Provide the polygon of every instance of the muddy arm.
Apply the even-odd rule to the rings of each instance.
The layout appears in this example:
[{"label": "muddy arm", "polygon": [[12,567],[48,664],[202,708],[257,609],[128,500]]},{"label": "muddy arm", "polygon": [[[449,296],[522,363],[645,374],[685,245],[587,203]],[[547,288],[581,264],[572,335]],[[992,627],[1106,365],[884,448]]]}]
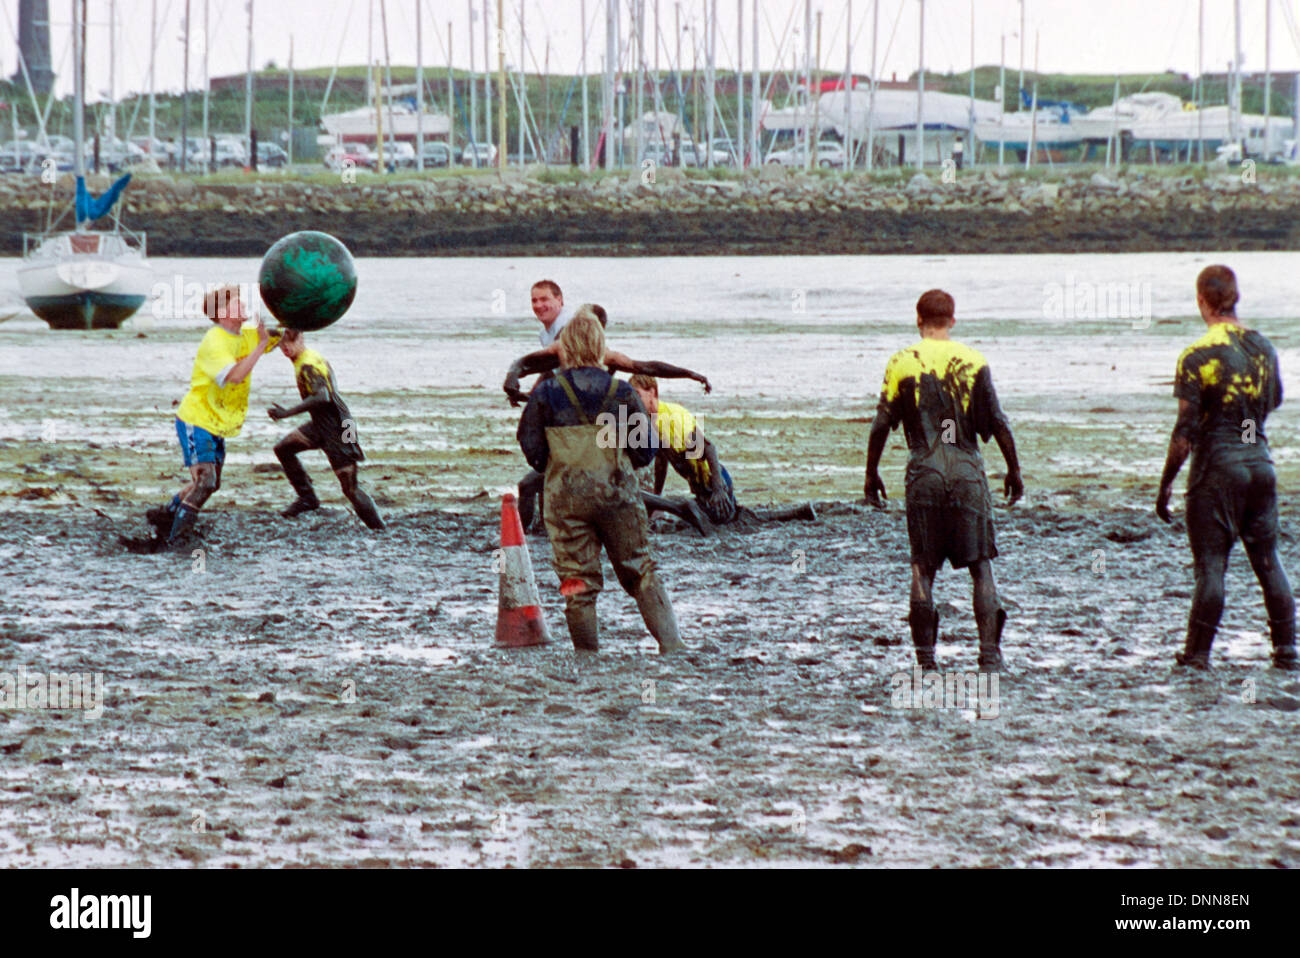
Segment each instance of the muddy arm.
[{"label": "muddy arm", "polygon": [[633,360],[621,353],[607,350],[604,360],[606,366],[614,371],[671,379],[681,378],[694,380],[702,384],[706,393],[711,392],[711,385],[705,376],[691,370],[660,361],[643,361]]},{"label": "muddy arm", "polygon": [[1197,406],[1189,401],[1180,399],[1178,418],[1168,448],[1167,455],[1156,503],[1156,513],[1164,522],[1171,522],[1171,517],[1168,509],[1174,482],[1178,474],[1191,451],[1193,438],[1196,434],[1199,411]]},{"label": "muddy arm", "polygon": [[525,355],[510,365],[503,388],[513,407],[527,402],[529,396],[520,389],[520,379],[525,376],[552,371],[559,366],[558,350],[554,346]]},{"label": "muddy arm", "polygon": [[1016,447],[1010,427],[1004,420],[1000,420],[994,428],[994,437],[1004,458],[1007,468],[1007,473],[1004,484],[1004,492],[1007,498],[1008,504],[1013,504],[1023,496],[1024,489]]},{"label": "muddy arm", "polygon": [[887,496],[884,484],[879,475],[878,467],[891,430],[889,418],[878,411],[873,421],[869,437],[864,486],[864,498],[877,508],[883,508]]},{"label": "muddy arm", "polygon": [[656,458],[654,466],[654,495],[661,495],[665,482],[669,463],[666,455],[661,451]]},{"label": "muddy arm", "polygon": [[277,404],[268,409],[268,414],[272,420],[278,420],[306,413],[331,403],[332,399],[328,383],[322,377],[309,374],[308,382],[313,390],[299,405],[286,409]]}]

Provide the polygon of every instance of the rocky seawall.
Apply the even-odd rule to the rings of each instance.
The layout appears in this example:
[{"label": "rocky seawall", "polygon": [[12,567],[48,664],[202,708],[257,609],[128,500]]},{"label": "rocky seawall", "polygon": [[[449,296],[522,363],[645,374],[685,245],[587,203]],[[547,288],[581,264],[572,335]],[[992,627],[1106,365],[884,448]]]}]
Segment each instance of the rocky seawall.
[{"label": "rocky seawall", "polygon": [[[540,167],[525,171],[433,177],[356,175],[355,179],[258,177],[242,183],[164,176],[140,177],[128,190],[126,221],[135,230],[148,232],[151,255],[257,256],[279,235],[299,229],[322,229],[340,237],[357,255],[593,255],[985,253],[1300,249],[1300,177],[1214,169],[1183,175],[1136,167],[1109,174],[1087,170],[1030,173],[968,170],[954,177],[943,173],[844,177],[768,167],[739,176],[665,169],[579,179]],[[52,197],[71,197],[70,177],[51,187],[33,176],[0,178],[0,227],[7,254],[21,253],[21,234],[44,225]],[[106,189],[108,177],[91,177],[91,191]]]}]

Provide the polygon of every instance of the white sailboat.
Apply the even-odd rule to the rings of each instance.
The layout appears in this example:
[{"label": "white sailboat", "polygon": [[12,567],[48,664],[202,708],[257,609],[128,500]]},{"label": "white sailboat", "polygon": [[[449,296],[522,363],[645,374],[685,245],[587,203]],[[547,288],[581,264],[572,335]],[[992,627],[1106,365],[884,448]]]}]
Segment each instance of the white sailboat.
[{"label": "white sailboat", "polygon": [[29,309],[54,329],[115,329],[142,306],[152,286],[153,272],[146,258],[146,236],[125,230],[114,213],[112,230],[92,230],[87,224],[107,215],[130,179],[129,174],[121,178],[101,197],[91,197],[85,188],[84,95],[82,69],[80,0],[73,0],[74,122],[76,197],[72,210],[76,227],[70,231],[56,229],[68,210],[44,234],[24,234],[24,257],[17,271],[20,290]]}]

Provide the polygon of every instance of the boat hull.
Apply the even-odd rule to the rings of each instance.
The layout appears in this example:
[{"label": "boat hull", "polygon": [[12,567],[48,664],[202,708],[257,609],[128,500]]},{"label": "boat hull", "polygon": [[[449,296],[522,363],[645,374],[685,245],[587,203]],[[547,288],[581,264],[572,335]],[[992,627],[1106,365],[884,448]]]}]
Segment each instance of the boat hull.
[{"label": "boat hull", "polygon": [[18,280],[23,299],[32,312],[54,329],[100,330],[117,328],[143,305],[152,288],[153,270],[139,251],[129,248],[121,238],[112,234],[82,233],[51,236],[18,269]]},{"label": "boat hull", "polygon": [[93,330],[116,329],[145,303],[146,295],[108,293],[97,291],[81,291],[62,295],[44,296],[30,296],[26,298],[27,305],[36,316],[44,321],[53,329],[68,329]]}]

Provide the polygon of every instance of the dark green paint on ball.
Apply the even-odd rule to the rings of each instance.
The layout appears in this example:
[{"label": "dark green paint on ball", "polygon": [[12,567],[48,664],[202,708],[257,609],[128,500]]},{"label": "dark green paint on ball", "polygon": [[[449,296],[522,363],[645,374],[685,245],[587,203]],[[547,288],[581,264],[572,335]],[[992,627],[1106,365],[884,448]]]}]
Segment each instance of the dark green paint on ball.
[{"label": "dark green paint on ball", "polygon": [[287,235],[276,242],[264,256],[259,273],[259,287],[261,296],[272,315],[285,327],[305,331],[319,330],[332,324],[345,314],[355,297],[357,278],[352,256],[341,242],[329,234],[317,231],[301,231]]}]

